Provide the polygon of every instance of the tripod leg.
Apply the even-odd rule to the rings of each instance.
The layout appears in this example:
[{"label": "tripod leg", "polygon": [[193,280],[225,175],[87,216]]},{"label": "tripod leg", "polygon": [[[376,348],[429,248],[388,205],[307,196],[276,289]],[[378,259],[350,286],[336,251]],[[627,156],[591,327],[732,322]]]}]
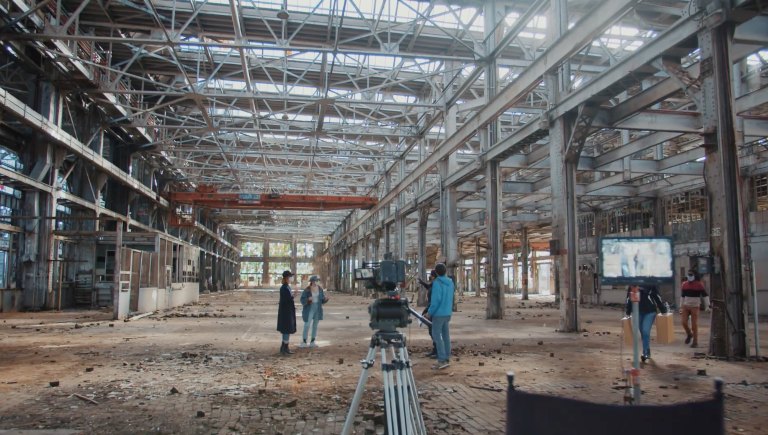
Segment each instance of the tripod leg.
[{"label": "tripod leg", "polygon": [[396,353],[397,353],[395,363],[396,392],[398,399],[398,413],[400,424],[403,429],[404,433],[413,433],[413,426],[411,416],[410,402],[407,387],[408,389],[407,381],[403,375],[403,371],[406,362],[404,353],[403,352],[403,346],[400,346]]},{"label": "tripod leg", "polygon": [[370,348],[365,360],[362,361],[363,365],[363,370],[359,379],[358,384],[349,409],[342,431],[342,435],[350,435],[354,421],[362,396],[367,379],[369,375],[369,368],[373,366],[375,359],[376,346],[372,345]]},{"label": "tripod leg", "polygon": [[413,411],[412,416],[415,420],[413,426],[415,429],[415,433],[421,435],[426,435],[426,428],[421,411],[416,384],[409,358],[407,349],[404,345],[402,349],[403,359],[405,362],[405,380],[407,385],[406,389],[409,396],[409,403]]},{"label": "tripod leg", "polygon": [[392,370],[392,365],[387,362],[387,350],[389,349],[389,345],[381,348],[381,360],[382,374],[387,422],[387,433],[390,435],[396,435],[400,433],[397,415],[396,393],[394,389]]}]

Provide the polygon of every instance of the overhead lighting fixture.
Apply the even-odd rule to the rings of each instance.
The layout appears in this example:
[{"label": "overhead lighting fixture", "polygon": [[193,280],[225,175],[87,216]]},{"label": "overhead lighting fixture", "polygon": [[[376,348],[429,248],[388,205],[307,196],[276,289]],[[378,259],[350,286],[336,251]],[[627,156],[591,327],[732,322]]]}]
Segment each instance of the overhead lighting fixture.
[{"label": "overhead lighting fixture", "polygon": [[278,12],[276,16],[282,20],[286,20],[289,18],[289,14],[287,10],[283,8],[281,8]]}]

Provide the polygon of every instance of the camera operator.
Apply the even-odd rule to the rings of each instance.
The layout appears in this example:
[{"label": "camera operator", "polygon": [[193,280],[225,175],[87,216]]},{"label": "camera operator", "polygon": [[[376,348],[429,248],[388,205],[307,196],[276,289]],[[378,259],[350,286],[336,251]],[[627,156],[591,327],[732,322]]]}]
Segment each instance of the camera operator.
[{"label": "camera operator", "polygon": [[[422,312],[422,316],[426,316],[431,302],[432,287],[434,280],[437,276],[437,274],[433,268],[430,272],[428,283],[424,281],[420,278],[418,279],[419,283],[426,289],[427,295],[427,305]],[[425,357],[432,358],[437,358],[437,351],[436,344],[432,335],[432,325],[428,323],[428,329],[429,335],[432,340],[432,351],[426,354],[425,353]]]},{"label": "camera operator", "polygon": [[449,327],[452,311],[455,287],[452,280],[446,276],[447,270],[446,264],[439,263],[434,267],[437,277],[432,283],[431,296],[429,306],[426,317],[432,321],[432,334],[437,350],[437,363],[431,368],[436,369],[446,369],[449,365],[449,359],[451,351]]}]

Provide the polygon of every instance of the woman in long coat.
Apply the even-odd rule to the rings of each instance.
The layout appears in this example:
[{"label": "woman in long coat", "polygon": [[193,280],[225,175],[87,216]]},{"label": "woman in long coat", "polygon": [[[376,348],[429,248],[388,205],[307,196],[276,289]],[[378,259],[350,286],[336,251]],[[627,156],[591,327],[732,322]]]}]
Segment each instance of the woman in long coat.
[{"label": "woman in long coat", "polygon": [[289,348],[289,336],[297,331],[296,320],[296,313],[293,294],[289,283],[290,279],[293,275],[291,271],[287,270],[283,272],[282,284],[280,290],[280,295],[277,320],[277,330],[282,333],[282,341],[280,351],[281,355],[288,355],[293,353]]}]

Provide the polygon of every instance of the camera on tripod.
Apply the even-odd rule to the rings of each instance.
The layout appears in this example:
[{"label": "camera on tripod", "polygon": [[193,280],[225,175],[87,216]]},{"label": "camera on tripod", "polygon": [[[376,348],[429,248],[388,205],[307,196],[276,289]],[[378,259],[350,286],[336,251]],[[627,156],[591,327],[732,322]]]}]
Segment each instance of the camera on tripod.
[{"label": "camera on tripod", "polygon": [[400,285],[405,282],[405,273],[406,263],[402,260],[383,260],[379,262],[363,262],[363,267],[355,270],[355,280],[365,282],[365,287],[374,291],[385,293],[384,297],[375,300],[369,307],[370,321],[369,325],[371,329],[386,332],[393,332],[398,328],[406,327],[411,321],[409,314],[413,312],[409,307],[407,298],[401,297]]},{"label": "camera on tripod", "polygon": [[386,294],[369,305],[370,328],[374,330],[366,358],[361,361],[363,369],[342,430],[342,435],[350,435],[369,373],[369,369],[374,366],[376,351],[380,350],[385,409],[386,413],[388,435],[399,435],[403,434],[426,435],[426,430],[420,407],[417,390],[406,346],[405,336],[395,329],[406,327],[411,321],[409,316],[413,315],[426,324],[431,322],[409,307],[407,298],[401,296],[400,288],[404,285],[406,262],[401,260],[394,261],[388,258],[379,262],[363,262],[363,267],[354,270],[355,281],[364,281],[366,288]]}]

